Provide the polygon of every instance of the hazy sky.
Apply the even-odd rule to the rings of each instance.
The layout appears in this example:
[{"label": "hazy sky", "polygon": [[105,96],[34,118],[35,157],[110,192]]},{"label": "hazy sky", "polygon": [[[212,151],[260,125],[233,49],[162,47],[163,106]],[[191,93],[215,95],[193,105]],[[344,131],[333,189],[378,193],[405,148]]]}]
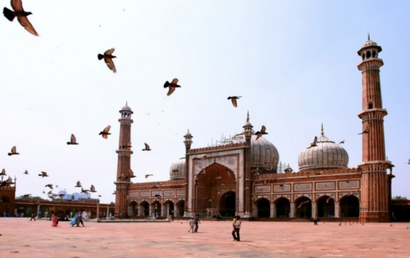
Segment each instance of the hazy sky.
[{"label": "hazy sky", "polygon": [[[256,131],[264,124],[269,134],[264,136],[277,147],[281,159],[298,172],[298,156],[320,131],[323,122],[326,137],[337,143],[343,139],[349,156],[349,167],[357,167],[361,160],[361,121],[357,116],[361,111],[361,74],[356,67],[361,60],[357,53],[369,35],[384,49],[379,55],[385,63],[380,72],[384,107],[388,112],[384,124],[387,155],[394,165],[393,194],[409,197],[410,167],[409,101],[410,91],[407,80],[410,41],[409,24],[410,2],[406,1],[210,1],[175,1],[171,0],[127,1],[78,1],[24,0],[24,9],[34,14],[28,17],[40,36],[32,36],[15,21],[11,22],[4,17],[0,20],[1,73],[0,90],[0,169],[5,168],[8,175],[17,178],[17,196],[29,193],[46,198],[44,185],[51,183],[70,193],[78,191],[74,186],[79,179],[87,189],[93,183],[103,203],[114,201],[117,160],[120,110],[127,102],[133,111],[132,138],[133,152],[131,166],[137,176],[132,182],[168,180],[170,165],[184,156],[183,135],[189,130],[194,137],[192,148],[206,147],[225,137],[241,132],[249,109],[251,123]],[[112,73],[96,55],[115,47],[117,74]],[[163,83],[177,77],[181,86],[168,98]],[[111,125],[111,136],[106,140],[97,134],[107,125]],[[242,96],[235,109],[226,98],[231,95]],[[79,146],[67,146],[71,133],[76,135]],[[17,146],[18,156],[7,156],[12,146]],[[144,141],[151,146],[152,152],[143,152]],[[47,171],[51,177],[39,178],[40,171]],[[3,5],[10,8],[10,1],[3,1]],[[155,174],[146,180],[144,174]],[[30,175],[22,175],[26,169]]]}]

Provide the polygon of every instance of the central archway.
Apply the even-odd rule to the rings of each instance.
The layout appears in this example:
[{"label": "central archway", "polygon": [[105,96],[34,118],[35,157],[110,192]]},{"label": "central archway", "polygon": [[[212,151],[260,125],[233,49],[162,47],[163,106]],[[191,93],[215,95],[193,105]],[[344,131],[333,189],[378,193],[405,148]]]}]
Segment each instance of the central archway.
[{"label": "central archway", "polygon": [[236,204],[236,196],[235,192],[231,191],[229,191],[221,196],[220,203],[220,215],[224,217],[231,217],[235,216]]},{"label": "central archway", "polygon": [[270,201],[265,198],[263,198],[257,201],[257,216],[260,218],[269,218],[270,216]]},{"label": "central archway", "polygon": [[229,216],[235,216],[236,201],[235,192],[231,189],[236,189],[235,176],[232,170],[218,163],[214,162],[214,163],[205,168],[198,173],[195,179],[195,201],[194,199],[195,212],[203,216],[210,215],[208,214],[225,216],[225,214],[229,214]]}]

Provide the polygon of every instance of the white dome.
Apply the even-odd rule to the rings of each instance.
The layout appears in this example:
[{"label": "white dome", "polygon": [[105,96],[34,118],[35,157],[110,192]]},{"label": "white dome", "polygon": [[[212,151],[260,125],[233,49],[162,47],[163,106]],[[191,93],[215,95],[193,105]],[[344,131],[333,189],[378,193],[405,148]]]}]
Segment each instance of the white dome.
[{"label": "white dome", "polygon": [[349,158],[348,154],[344,148],[334,142],[329,140],[323,133],[317,140],[316,146],[308,147],[303,151],[299,154],[298,160],[299,170],[332,169],[347,168]]},{"label": "white dome", "polygon": [[170,179],[185,179],[185,158],[180,158],[180,160],[176,162],[171,164],[169,172],[170,175]]}]

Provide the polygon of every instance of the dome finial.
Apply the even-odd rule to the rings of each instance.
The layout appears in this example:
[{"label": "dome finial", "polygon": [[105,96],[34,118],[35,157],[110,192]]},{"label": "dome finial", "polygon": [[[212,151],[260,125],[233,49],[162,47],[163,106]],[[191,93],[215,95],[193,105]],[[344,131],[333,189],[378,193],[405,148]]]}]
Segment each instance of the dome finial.
[{"label": "dome finial", "polygon": [[323,137],[324,133],[323,122],[322,124],[321,122],[321,134]]},{"label": "dome finial", "polygon": [[246,122],[249,122],[249,118],[250,120],[249,115],[249,111],[248,109],[247,114]]},{"label": "dome finial", "polygon": [[368,33],[368,41],[370,41],[370,33]]}]

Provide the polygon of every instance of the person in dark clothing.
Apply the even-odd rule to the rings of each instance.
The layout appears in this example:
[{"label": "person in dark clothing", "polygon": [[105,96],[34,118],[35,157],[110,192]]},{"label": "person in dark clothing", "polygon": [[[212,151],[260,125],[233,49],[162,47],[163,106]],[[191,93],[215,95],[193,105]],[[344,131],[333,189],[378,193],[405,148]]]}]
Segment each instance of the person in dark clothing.
[{"label": "person in dark clothing", "polygon": [[198,225],[200,222],[199,218],[199,214],[196,214],[195,219],[195,228],[194,232],[197,233],[198,231],[198,229],[199,225]]}]

